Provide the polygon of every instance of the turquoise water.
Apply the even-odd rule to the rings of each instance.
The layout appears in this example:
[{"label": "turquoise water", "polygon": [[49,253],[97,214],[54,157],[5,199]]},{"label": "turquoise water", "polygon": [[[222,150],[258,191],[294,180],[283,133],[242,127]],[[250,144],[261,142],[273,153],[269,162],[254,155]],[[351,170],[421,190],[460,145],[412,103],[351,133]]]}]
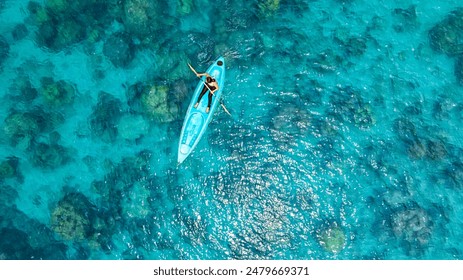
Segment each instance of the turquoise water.
[{"label": "turquoise water", "polygon": [[[463,103],[461,92],[463,81],[463,13],[457,1],[365,1],[298,1],[294,0],[226,1],[216,5],[207,1],[171,0],[163,4],[151,0],[97,1],[0,1],[0,112],[0,257],[4,259],[426,259],[462,259],[463,249],[463,161],[462,129]],[[197,81],[185,63],[189,62],[202,72],[221,54],[227,62],[227,76],[222,99],[232,116],[219,109],[194,153],[177,168],[177,146],[184,115]]]}]

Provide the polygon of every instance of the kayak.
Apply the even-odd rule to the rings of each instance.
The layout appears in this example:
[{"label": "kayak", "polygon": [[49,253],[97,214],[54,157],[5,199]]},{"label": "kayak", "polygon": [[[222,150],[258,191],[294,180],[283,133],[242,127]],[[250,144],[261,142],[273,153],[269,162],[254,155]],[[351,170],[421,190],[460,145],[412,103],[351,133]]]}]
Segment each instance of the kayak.
[{"label": "kayak", "polygon": [[180,136],[178,151],[178,164],[181,164],[193,151],[199,142],[207,128],[208,125],[212,119],[213,115],[220,103],[220,98],[223,90],[225,77],[225,63],[223,57],[220,57],[205,71],[211,76],[215,78],[219,87],[212,97],[212,101],[209,113],[205,112],[208,102],[208,97],[209,91],[204,94],[197,108],[193,108],[204,86],[206,78],[207,77],[203,76],[196,87],[185,117]]}]

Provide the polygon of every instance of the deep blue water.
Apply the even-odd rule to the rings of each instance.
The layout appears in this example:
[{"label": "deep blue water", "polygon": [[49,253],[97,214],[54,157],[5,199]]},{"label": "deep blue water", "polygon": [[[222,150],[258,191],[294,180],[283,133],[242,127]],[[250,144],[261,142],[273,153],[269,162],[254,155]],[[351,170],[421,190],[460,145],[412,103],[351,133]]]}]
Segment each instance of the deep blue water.
[{"label": "deep blue water", "polygon": [[[298,1],[294,0],[224,1],[214,5],[206,1],[177,0],[161,1],[141,0],[19,1],[0,0],[0,259],[426,259],[461,259],[463,255],[463,151],[461,122],[463,115],[463,10],[457,0],[438,1],[396,0],[373,1],[359,0]],[[197,149],[181,166],[176,165],[178,140],[185,113],[197,81],[187,66],[187,61],[203,72],[221,54],[227,62],[227,75],[222,99],[232,116],[219,109]]]}]

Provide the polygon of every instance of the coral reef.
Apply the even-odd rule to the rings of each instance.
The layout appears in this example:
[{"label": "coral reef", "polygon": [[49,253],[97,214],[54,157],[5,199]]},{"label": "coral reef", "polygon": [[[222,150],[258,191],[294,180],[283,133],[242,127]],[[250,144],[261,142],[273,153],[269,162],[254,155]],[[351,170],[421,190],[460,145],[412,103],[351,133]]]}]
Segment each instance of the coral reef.
[{"label": "coral reef", "polygon": [[177,3],[177,12],[181,15],[186,15],[191,13],[194,5],[193,0],[178,0]]},{"label": "coral reef", "polygon": [[373,115],[372,108],[369,104],[364,104],[364,106],[356,109],[353,117],[354,123],[357,127],[361,128],[366,129],[376,124],[376,120]]},{"label": "coral reef", "polygon": [[321,73],[330,73],[334,72],[342,66],[343,62],[343,57],[334,51],[330,49],[328,49],[324,51],[317,54],[316,57],[311,60],[313,64],[314,69]]},{"label": "coral reef", "polygon": [[160,23],[161,19],[164,18],[160,15],[162,12],[161,7],[162,3],[157,1],[139,0],[127,0],[124,4],[124,15],[123,19],[125,27],[128,29],[126,30],[140,39],[140,40],[144,40],[144,37],[149,37],[152,33],[161,28]]},{"label": "coral reef", "polygon": [[71,191],[63,196],[52,210],[50,221],[51,228],[56,235],[63,241],[74,242],[80,246],[85,245],[80,252],[75,252],[73,258],[82,259],[86,259],[90,253],[86,251],[90,248],[94,250],[99,248],[108,253],[114,248],[111,238],[117,228],[117,224],[115,220],[116,214],[112,212],[117,208],[111,208],[111,211],[106,211],[106,209],[97,209],[93,203],[83,194],[79,192]]},{"label": "coral reef", "polygon": [[4,37],[0,35],[0,65],[1,67],[4,61],[5,61],[9,54],[9,51],[10,47],[8,43]]},{"label": "coral reef", "polygon": [[123,139],[128,140],[135,140],[140,138],[148,133],[149,127],[149,123],[140,115],[127,114],[122,116],[118,123],[117,128],[119,134]]},{"label": "coral reef", "polygon": [[32,85],[28,76],[24,75],[19,75],[14,81],[11,87],[10,86],[10,91],[13,95],[13,99],[18,102],[29,104],[38,96],[38,90]]},{"label": "coral reef", "polygon": [[25,24],[19,23],[21,24],[17,24],[12,31],[12,36],[14,40],[20,40],[24,38],[28,35],[29,32]]},{"label": "coral reef", "polygon": [[135,46],[132,41],[132,39],[128,33],[119,32],[113,34],[106,40],[104,44],[103,51],[104,55],[112,62],[114,66],[119,67],[127,67],[133,59],[135,54]]},{"label": "coral reef", "polygon": [[99,95],[97,105],[93,109],[93,111],[89,119],[91,130],[94,136],[101,138],[104,142],[112,142],[116,139],[117,135],[117,124],[122,115],[122,102],[108,93],[100,92]]},{"label": "coral reef", "polygon": [[66,164],[71,160],[70,151],[66,148],[58,144],[38,143],[34,145],[31,158],[32,162],[34,165],[43,169],[50,170],[60,167]]},{"label": "coral reef", "polygon": [[13,112],[7,116],[4,123],[3,130],[12,145],[19,146],[25,148],[29,147],[33,138],[37,136],[43,129],[42,120],[38,119],[32,113],[28,112]]},{"label": "coral reef", "polygon": [[63,80],[55,81],[51,77],[46,77],[41,79],[41,86],[39,91],[44,99],[46,104],[50,106],[55,108],[64,106],[72,103],[74,99],[76,94],[74,86],[70,83]]},{"label": "coral reef", "polygon": [[91,236],[93,229],[92,224],[95,213],[94,205],[81,193],[76,192],[65,195],[58,203],[52,212],[50,221],[51,227],[59,236],[65,240],[74,241],[81,241]]},{"label": "coral reef", "polygon": [[463,54],[463,44],[460,43],[463,39],[463,8],[459,8],[448,15],[445,19],[438,23],[429,31],[430,45],[433,50],[437,52],[443,53],[449,55],[454,55]]},{"label": "coral reef", "polygon": [[104,186],[98,186],[98,190],[100,193],[105,194],[108,189],[100,189],[99,187],[114,187],[114,192],[116,188],[123,188],[132,186],[136,182],[141,182],[149,176],[149,161],[151,156],[151,152],[144,150],[139,152],[136,156],[124,158],[120,163],[112,167],[110,172],[105,176],[104,182]]},{"label": "coral reef", "polygon": [[278,10],[280,6],[280,0],[259,0],[257,4],[258,10],[258,15],[265,18],[265,17],[269,17],[275,14]]},{"label": "coral reef", "polygon": [[33,1],[29,2],[28,9],[31,17],[39,29],[37,33],[36,40],[40,46],[44,46],[52,50],[57,52],[88,39],[90,41],[95,42],[95,33],[106,28],[113,20],[119,16],[117,11],[114,7],[118,5],[113,0],[107,1],[86,0],[82,1],[58,0],[48,0],[42,5]]},{"label": "coral reef", "polygon": [[[186,105],[185,101],[188,90],[184,81],[176,81],[167,87],[163,81],[154,82],[160,86],[146,85],[140,82],[128,87],[126,94],[127,101],[131,112],[141,115],[145,118],[145,121],[151,122],[153,126],[156,125],[150,121],[154,121],[157,123],[168,123],[180,120],[183,116],[179,110],[180,106]],[[159,97],[154,94],[159,94],[158,90],[161,91]],[[151,92],[154,96],[149,96]],[[175,138],[177,132],[175,132]]]},{"label": "coral reef", "polygon": [[[157,60],[159,71],[159,77],[163,77],[163,79],[176,81],[180,80],[184,80],[191,75],[191,71],[183,62],[189,60],[184,52],[170,52],[169,56],[160,56]],[[195,53],[199,58],[203,54],[207,54],[207,58],[210,58],[210,52],[212,52],[208,47],[212,48],[212,46],[207,46],[207,43],[201,43],[197,53]]]},{"label": "coral reef", "polygon": [[37,15],[39,18],[39,30],[37,40],[38,43],[54,51],[60,51],[65,48],[69,47],[85,39],[86,32],[84,24],[76,21],[73,19],[68,19],[62,20],[59,18],[54,18],[58,15],[51,14],[46,10],[40,10]]},{"label": "coral reef", "polygon": [[310,121],[310,116],[306,109],[291,102],[285,102],[283,107],[276,112],[273,109],[270,113],[272,126],[274,130],[272,136],[273,134],[274,139],[279,141],[288,142],[288,140],[303,136],[307,132]]},{"label": "coral reef", "polygon": [[408,148],[408,153],[411,158],[420,159],[425,158],[433,160],[441,160],[445,158],[448,154],[447,150],[446,145],[442,140],[423,140],[417,137],[411,141],[404,142]]},{"label": "coral reef", "polygon": [[398,138],[405,144],[409,156],[414,159],[423,159],[425,158],[433,160],[441,160],[445,158],[448,154],[448,150],[447,145],[444,140],[438,137],[434,138],[428,136],[427,138],[423,137],[424,136],[418,134],[418,131],[413,122],[408,119],[402,117],[395,120],[393,125],[393,129]]},{"label": "coral reef", "polygon": [[344,249],[346,243],[346,239],[344,231],[335,223],[328,226],[325,226],[317,232],[317,237],[320,244],[326,251],[331,253],[336,254],[340,252]]},{"label": "coral reef", "polygon": [[22,212],[18,210],[14,204],[10,206],[1,203],[1,200],[7,197],[14,199],[18,195],[9,193],[3,198],[3,191],[0,197],[0,209],[2,213],[0,220],[0,236],[2,237],[0,241],[0,254],[5,259],[55,259],[66,259],[66,246],[56,240],[53,236],[53,232],[45,225],[29,217]]},{"label": "coral reef", "polygon": [[46,0],[45,3],[46,8],[53,14],[58,16],[64,14],[71,14],[79,12],[87,12],[86,15],[92,9],[92,5],[98,4],[98,0],[82,0],[78,1],[68,0]]},{"label": "coral reef", "polygon": [[431,218],[425,210],[420,208],[416,208],[412,209],[407,209],[399,210],[392,214],[391,221],[392,229],[394,233],[397,238],[406,242],[410,246],[407,250],[414,249],[417,247],[422,247],[428,245],[431,237],[433,224]]},{"label": "coral reef", "polygon": [[170,122],[176,119],[178,112],[178,107],[170,102],[169,97],[169,88],[164,85],[158,85],[154,86],[146,86],[141,94],[141,108],[143,113],[148,117],[152,119],[156,120],[160,122]]},{"label": "coral reef", "polygon": [[355,35],[351,35],[349,30],[344,28],[339,28],[334,31],[333,40],[335,44],[340,46],[346,57],[347,56],[358,57],[364,54],[367,48],[367,40],[368,36]]},{"label": "coral reef", "polygon": [[[433,110],[433,117],[437,120],[441,121],[450,119],[452,114],[455,113],[459,114],[458,113],[459,109],[460,109],[457,103],[452,100],[452,99],[444,97],[445,98],[441,98],[437,99],[434,103]],[[455,117],[457,116],[452,116]]]},{"label": "coral reef", "polygon": [[18,170],[19,159],[16,157],[10,157],[5,160],[1,162],[0,163],[0,182],[1,182],[5,179],[13,178],[19,176],[20,176],[19,169]]},{"label": "coral reef", "polygon": [[[140,223],[142,223],[152,210],[152,204],[150,204],[150,189],[151,185],[148,179],[150,172],[149,160],[152,154],[147,151],[142,151],[133,157],[127,157],[117,164],[108,164],[109,171],[102,180],[96,180],[92,182],[92,186],[96,192],[101,196],[99,207],[103,209],[110,209],[110,211],[103,213],[98,213],[98,217],[93,224],[98,237],[98,242],[104,250],[111,250],[111,237],[114,232],[121,229],[131,231],[135,236],[139,234]],[[142,226],[149,230],[153,223],[147,223]]]},{"label": "coral reef", "polygon": [[412,5],[405,9],[398,8],[394,9],[392,15],[393,13],[394,19],[398,22],[392,26],[396,32],[404,32],[413,30],[417,28],[419,24],[418,23],[418,18],[416,9],[416,5]]},{"label": "coral reef", "polygon": [[[457,83],[461,86],[463,86],[463,56],[459,56],[456,60],[454,66],[454,74],[456,78]],[[463,50],[463,47],[462,48]]]},{"label": "coral reef", "polygon": [[80,42],[86,38],[86,32],[85,25],[81,25],[83,24],[70,19],[69,20],[61,21],[54,26],[55,32],[51,35],[45,39],[46,44],[52,49],[59,50],[73,45]]},{"label": "coral reef", "polygon": [[444,171],[444,176],[449,179],[450,185],[454,187],[461,188],[463,187],[463,163],[459,161],[455,161],[450,164],[449,165]]},{"label": "coral reef", "polygon": [[122,206],[122,212],[129,218],[144,219],[149,214],[151,210],[150,199],[150,191],[146,186],[139,182],[135,182],[132,187],[128,192],[129,193],[124,195],[121,202]]},{"label": "coral reef", "polygon": [[[92,185],[96,192],[101,195],[101,207],[111,209],[111,219],[120,220],[124,218],[140,217],[147,214],[149,191],[145,184],[146,179],[149,175],[149,160],[152,154],[147,151],[142,151],[135,156],[125,158],[119,163],[110,167],[110,171],[105,175],[103,180],[95,180]],[[126,215],[127,213],[121,209],[124,209],[130,212],[130,215]],[[137,213],[138,210],[143,210],[143,213]],[[143,203],[139,206],[137,203]],[[129,194],[129,197],[124,197]]]},{"label": "coral reef", "polygon": [[26,241],[30,238],[26,233],[15,228],[0,228],[0,259],[9,260],[24,260],[33,259],[35,254],[34,250],[30,244]]},{"label": "coral reef", "polygon": [[408,147],[407,152],[408,150],[408,155],[412,158],[416,159],[420,159],[425,157],[427,153],[426,144],[421,139],[417,138],[409,142],[406,142]]},{"label": "coral reef", "polygon": [[349,86],[347,87],[339,87],[337,92],[331,95],[331,102],[333,105],[332,109],[334,114],[339,118],[348,121],[356,126],[361,129],[368,129],[377,123],[376,121],[370,104],[365,102],[361,96],[360,92]]},{"label": "coral reef", "polygon": [[5,207],[13,207],[18,197],[18,193],[17,188],[6,184],[2,182],[1,183],[2,179],[0,179],[0,191],[2,195],[0,197],[0,210],[1,210]]},{"label": "coral reef", "polygon": [[364,54],[367,48],[366,41],[366,39],[362,37],[350,37],[344,44],[345,50],[347,55],[352,56],[360,56]]},{"label": "coral reef", "polygon": [[440,160],[444,159],[447,155],[448,154],[446,144],[441,140],[428,140],[427,143],[427,157],[433,160]]},{"label": "coral reef", "polygon": [[64,120],[62,115],[57,113],[48,113],[44,111],[39,107],[38,107],[28,111],[23,112],[19,111],[13,111],[5,118],[3,129],[5,135],[12,145],[24,149],[28,148],[34,139],[41,133],[50,131],[59,124],[63,122]]},{"label": "coral reef", "polygon": [[408,119],[404,117],[400,117],[402,118],[398,118],[394,121],[393,128],[394,131],[398,137],[400,139],[405,142],[413,142],[413,140],[417,138],[417,133],[415,125]]}]

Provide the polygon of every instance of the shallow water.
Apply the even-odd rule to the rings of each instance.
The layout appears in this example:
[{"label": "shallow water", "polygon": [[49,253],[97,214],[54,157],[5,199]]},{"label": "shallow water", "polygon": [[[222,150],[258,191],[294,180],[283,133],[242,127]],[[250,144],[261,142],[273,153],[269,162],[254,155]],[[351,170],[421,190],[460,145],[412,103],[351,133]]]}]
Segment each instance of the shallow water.
[{"label": "shallow water", "polygon": [[[379,5],[362,0],[340,1],[229,1],[211,6],[207,1],[169,1],[163,4],[145,0],[107,1],[107,5],[97,5],[95,0],[86,0],[60,6],[59,1],[45,0],[35,4],[22,1],[0,1],[0,42],[1,133],[0,165],[0,256],[5,259],[423,259],[461,259],[463,187],[461,86],[455,70],[463,31],[463,17],[457,1],[379,1]],[[197,82],[185,63],[190,61],[200,72],[219,56],[224,55],[228,70],[222,99],[232,116],[219,109],[197,149],[180,167],[176,164],[178,140],[184,115]],[[432,46],[430,32],[437,24],[448,24],[453,33],[440,50]]]}]

